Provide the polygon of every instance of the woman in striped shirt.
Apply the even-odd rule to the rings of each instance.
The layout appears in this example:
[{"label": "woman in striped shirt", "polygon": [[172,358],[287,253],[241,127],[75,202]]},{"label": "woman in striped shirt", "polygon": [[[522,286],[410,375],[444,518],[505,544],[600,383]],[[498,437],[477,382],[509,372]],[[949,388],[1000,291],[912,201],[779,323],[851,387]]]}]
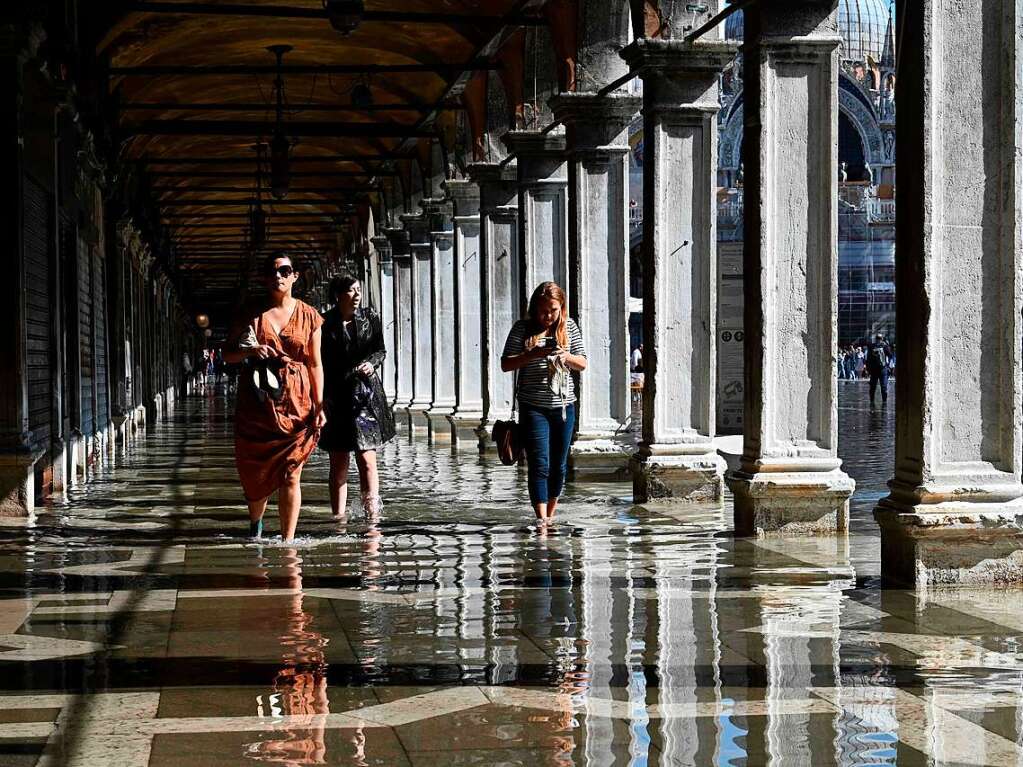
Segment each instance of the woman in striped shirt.
[{"label": "woman in striped shirt", "polygon": [[505,372],[518,371],[516,394],[519,404],[521,432],[527,455],[529,496],[537,519],[543,524],[552,520],[564,485],[570,446],[575,424],[576,397],[571,373],[585,370],[587,362],[582,336],[577,325],[568,315],[564,291],[555,282],[543,282],[535,289],[529,302],[527,317],[514,324],[507,338],[502,357],[502,368]]}]

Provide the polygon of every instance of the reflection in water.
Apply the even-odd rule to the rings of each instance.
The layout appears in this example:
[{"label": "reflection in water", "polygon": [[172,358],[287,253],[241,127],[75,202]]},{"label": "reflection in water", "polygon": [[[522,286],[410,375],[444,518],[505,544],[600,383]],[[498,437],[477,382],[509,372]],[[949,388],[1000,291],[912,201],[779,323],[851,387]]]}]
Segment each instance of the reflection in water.
[{"label": "reflection in water", "polygon": [[[656,765],[812,765],[1023,764],[1023,667],[1021,655],[1023,596],[1006,590],[925,594],[881,589],[875,578],[880,546],[869,513],[890,472],[892,408],[869,410],[865,387],[842,384],[840,448],[857,483],[855,534],[846,539],[736,540],[729,535],[731,508],[632,506],[622,485],[578,484],[570,487],[559,524],[541,538],[522,512],[522,476],[516,471],[415,443],[389,444],[380,457],[386,504],[381,517],[330,519],[325,504],[301,520],[307,546],[259,547],[215,536],[244,521],[223,488],[236,492],[228,432],[201,457],[203,475],[185,512],[167,511],[174,526],[165,538],[187,549],[188,566],[163,564],[140,581],[123,562],[154,523],[152,477],[165,474],[181,447],[168,446],[138,481],[114,468],[118,504],[98,484],[83,492],[106,504],[43,513],[37,523],[0,542],[0,562],[10,591],[42,599],[30,617],[0,632],[0,656],[10,643],[49,639],[108,642],[102,631],[134,588],[136,610],[118,614],[117,649],[94,664],[68,658],[55,684],[45,663],[0,678],[8,694],[58,687],[76,671],[83,687],[115,693],[134,688],[156,652],[164,669],[205,667],[204,711],[226,716],[239,669],[255,669],[242,698],[245,716],[258,718],[259,734],[214,732],[216,738],[231,736],[229,765],[245,760],[282,764],[417,764]],[[259,620],[223,619],[212,607],[237,587],[281,593],[255,596]],[[169,674],[162,689],[167,712],[146,712],[167,727],[218,727],[173,707],[176,678]],[[394,703],[403,708],[400,725],[359,729],[341,714]],[[81,743],[110,741],[105,716],[83,716],[82,735],[50,742],[71,752]],[[310,499],[327,474],[319,457],[307,467]],[[119,549],[93,553],[98,528]],[[182,763],[178,753],[161,761],[154,751],[153,767]],[[328,666],[346,685],[328,689]],[[447,711],[452,701],[473,700],[467,709]],[[225,642],[205,656],[211,635]],[[146,591],[152,582],[177,596]]]},{"label": "reflection in water", "polygon": [[330,713],[327,695],[327,665],[323,652],[329,640],[313,629],[314,617],[303,609],[301,560],[295,548],[281,549],[281,561],[273,567],[275,577],[283,576],[284,587],[293,592],[290,596],[279,598],[282,612],[279,623],[284,627],[279,639],[283,666],[274,677],[271,694],[257,696],[257,715],[275,722],[287,721],[283,717],[307,717],[297,726],[275,727],[272,737],[248,744],[245,755],[251,760],[291,765],[325,764],[326,753],[324,716]]}]

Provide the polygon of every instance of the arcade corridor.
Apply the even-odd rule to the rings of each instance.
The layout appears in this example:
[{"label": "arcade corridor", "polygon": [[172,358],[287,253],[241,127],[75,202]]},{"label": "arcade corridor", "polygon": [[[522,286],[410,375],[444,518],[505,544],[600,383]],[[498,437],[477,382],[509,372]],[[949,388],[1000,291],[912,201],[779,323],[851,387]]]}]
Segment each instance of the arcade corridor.
[{"label": "arcade corridor", "polygon": [[[369,525],[360,511],[340,526],[327,516],[324,462],[311,463],[305,479],[308,507],[296,546],[246,541],[224,398],[190,397],[63,507],[43,509],[34,521],[6,520],[0,528],[0,761],[5,765],[234,765],[252,763],[388,765],[900,764],[1016,764],[1020,760],[1019,597],[965,590],[924,594],[880,588],[877,527],[855,510],[850,538],[736,540],[728,533],[730,509],[650,510],[631,505],[627,485],[576,484],[555,530],[542,539],[523,513],[521,485],[513,470],[399,438],[382,456],[387,502],[380,524]],[[851,392],[843,421],[866,424],[858,445],[871,438],[870,416]]]}]

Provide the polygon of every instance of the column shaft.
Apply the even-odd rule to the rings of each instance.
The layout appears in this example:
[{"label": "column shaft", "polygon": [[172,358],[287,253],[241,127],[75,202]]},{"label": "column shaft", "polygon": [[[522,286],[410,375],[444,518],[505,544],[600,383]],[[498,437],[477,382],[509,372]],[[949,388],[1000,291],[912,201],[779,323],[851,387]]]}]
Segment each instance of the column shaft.
[{"label": "column shaft", "polygon": [[690,45],[677,41],[640,40],[626,48],[621,55],[644,76],[644,233],[643,244],[644,292],[644,401],[642,441],[633,463],[634,491],[637,502],[656,500],[719,501],[723,498],[724,463],[713,445],[715,425],[716,296],[716,218],[715,183],[719,73],[734,56],[734,46],[717,41]]},{"label": "column shaft", "polygon": [[396,372],[395,378],[396,382],[394,404],[397,422],[408,425],[408,409],[413,397],[413,356],[412,301],[413,288],[412,275],[412,264],[407,235],[402,229],[387,229],[386,233],[392,245],[392,258],[394,270],[394,294],[395,327],[394,331],[395,347],[394,361]]},{"label": "column shaft", "polygon": [[744,450],[740,466],[729,482],[735,496],[735,523],[738,534],[833,533],[847,530],[848,499],[855,487],[837,456],[837,397],[834,358],[837,312],[837,87],[838,67],[837,0],[783,0],[755,7],[746,14],[744,159],[746,186],[744,246],[745,300],[745,385]]},{"label": "column shaft", "polygon": [[523,302],[527,301],[533,289],[543,281],[554,281],[568,293],[570,289],[568,265],[568,181],[566,157],[566,139],[564,135],[534,131],[510,131],[501,138],[517,161],[519,238],[524,279]]},{"label": "column shaft", "polygon": [[478,447],[477,430],[483,417],[482,383],[483,375],[483,359],[481,343],[482,308],[480,266],[480,190],[475,183],[465,180],[448,180],[444,184],[448,197],[453,202],[454,322],[455,407],[450,417],[452,440],[456,447]]},{"label": "column shaft", "polygon": [[432,253],[431,286],[432,354],[432,400],[428,414],[430,442],[451,443],[451,427],[449,416],[453,413],[456,402],[455,339],[455,295],[452,287],[455,271],[452,231],[436,231],[431,233]]},{"label": "column shaft", "polygon": [[493,450],[491,431],[495,421],[511,417],[514,380],[512,375],[502,372],[500,361],[504,343],[512,324],[522,316],[524,308],[522,269],[519,254],[517,193],[515,183],[516,169],[514,164],[479,163],[469,167],[470,174],[480,187],[480,250],[481,260],[480,287],[482,311],[481,338],[483,363],[482,392],[483,415],[478,433],[480,451]]},{"label": "column shaft", "polygon": [[432,248],[427,217],[421,214],[400,217],[409,235],[409,247],[411,252],[412,288],[411,314],[413,339],[412,348],[412,400],[409,406],[409,426],[413,434],[427,434],[429,424],[425,413],[429,410],[433,397],[433,361]]},{"label": "column shaft", "polygon": [[379,266],[378,281],[380,316],[386,351],[383,367],[381,373],[383,386],[389,400],[393,401],[396,389],[396,370],[395,363],[397,348],[395,336],[394,268],[390,241],[383,234],[372,238],[372,242],[377,255]]},{"label": "column shaft", "polygon": [[900,75],[896,97],[898,105],[896,292],[898,317],[896,466],[890,494],[875,512],[882,534],[882,571],[887,579],[918,585],[958,582],[1023,581],[1023,488],[1020,481],[1023,426],[1023,386],[1021,368],[1023,288],[1020,193],[1023,170],[1019,129],[1021,84],[1021,19],[1019,2],[1002,0],[957,4],[924,0],[900,6]]},{"label": "column shaft", "polygon": [[603,96],[565,92],[551,101],[555,116],[567,125],[571,160],[569,196],[572,311],[585,340],[588,356],[587,370],[579,377],[578,410],[578,438],[573,447],[571,461],[574,475],[617,477],[626,473],[629,451],[623,439],[630,414],[628,314],[627,310],[629,241],[628,218],[628,157],[627,128],[640,106],[640,98],[618,94]]}]

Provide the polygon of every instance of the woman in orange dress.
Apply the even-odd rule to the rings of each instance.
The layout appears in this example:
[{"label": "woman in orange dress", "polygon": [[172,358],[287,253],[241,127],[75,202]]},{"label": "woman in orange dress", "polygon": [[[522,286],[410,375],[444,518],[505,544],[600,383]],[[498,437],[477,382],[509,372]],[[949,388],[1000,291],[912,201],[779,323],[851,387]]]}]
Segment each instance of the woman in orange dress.
[{"label": "woman in orange dress", "polygon": [[301,472],[306,461],[316,446],[320,429],[326,422],[323,406],[323,373],[320,350],[322,318],[316,310],[291,295],[298,274],[287,254],[279,253],[268,258],[264,267],[269,299],[241,312],[229,337],[224,359],[232,363],[244,363],[242,379],[239,387],[235,420],[235,443],[236,465],[248,506],[251,536],[258,538],[262,535],[262,519],[270,496],[277,490],[282,539],[289,541],[294,538],[301,504]]}]

